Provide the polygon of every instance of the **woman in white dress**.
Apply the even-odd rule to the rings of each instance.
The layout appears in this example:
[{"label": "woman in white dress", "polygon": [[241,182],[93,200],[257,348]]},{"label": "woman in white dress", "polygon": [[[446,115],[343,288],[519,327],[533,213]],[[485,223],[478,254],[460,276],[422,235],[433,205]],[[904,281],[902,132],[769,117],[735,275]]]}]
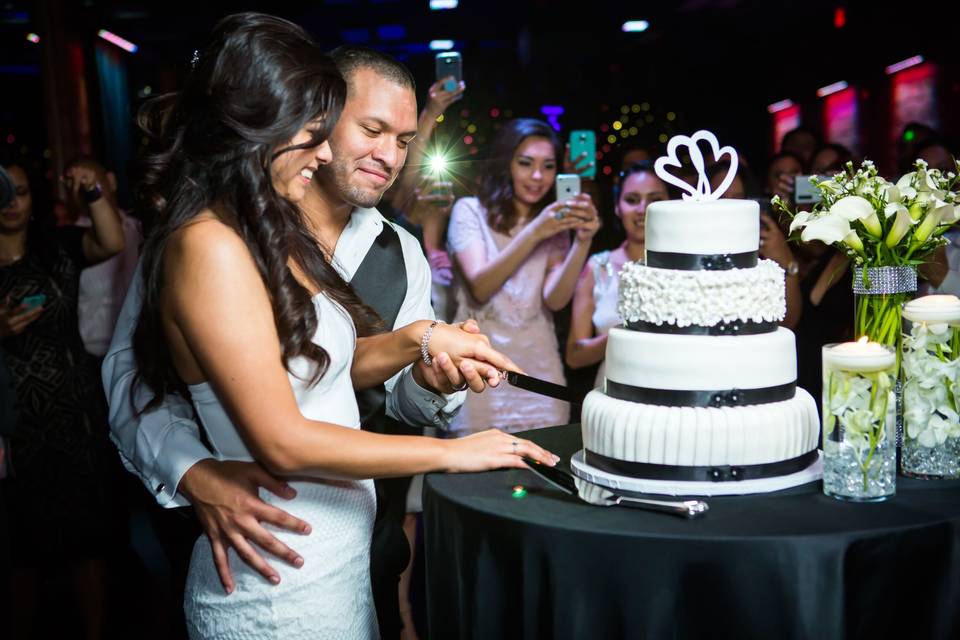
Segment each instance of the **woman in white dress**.
[{"label": "woman in white dress", "polygon": [[[215,455],[222,460],[257,461],[275,474],[289,476],[297,495],[282,508],[309,524],[308,537],[277,530],[281,542],[298,545],[304,568],[282,567],[275,587],[246,564],[234,562],[235,590],[225,595],[215,568],[215,550],[205,536],[196,541],[184,601],[191,638],[373,638],[378,633],[370,587],[369,552],[376,505],[372,477],[400,476],[437,470],[460,471],[523,465],[522,455],[553,465],[557,458],[534,445],[492,430],[458,442],[361,432],[354,389],[377,385],[423,354],[447,353],[454,362],[473,357],[485,376],[496,378],[495,366],[513,366],[489,347],[484,337],[450,326],[418,322],[392,333],[377,333],[378,319],[357,297],[326,258],[308,220],[293,203],[302,198],[315,170],[332,159],[325,140],[341,111],[347,88],[332,62],[296,25],[263,14],[240,14],[223,19],[199,57],[184,90],[150,104],[140,120],[161,149],[148,156],[139,195],[141,203],[157,218],[143,254],[144,302],[133,344],[142,380],[154,393],[154,404],[172,390],[190,395]],[[264,490],[263,499],[275,503],[280,500]]]},{"label": "woman in white dress", "polygon": [[[560,148],[555,132],[547,123],[525,118],[506,122],[492,144],[491,157],[482,177],[479,197],[462,198],[454,205],[448,230],[448,244],[457,269],[456,293],[458,305],[456,319],[476,318],[496,349],[511,353],[527,374],[563,385],[564,373],[552,315],[569,303],[599,223],[596,208],[586,193],[569,202],[555,201],[554,185]],[[450,429],[459,435],[494,426],[511,432],[566,423],[569,417],[569,404],[506,386],[493,393],[469,395]]]},{"label": "woman in white dress", "polygon": [[645,256],[645,216],[647,208],[653,202],[669,199],[667,185],[655,175],[651,162],[639,162],[631,165],[621,173],[614,190],[614,212],[624,230],[626,238],[619,247],[592,255],[581,273],[574,296],[570,330],[565,351],[565,361],[572,370],[600,363],[594,386],[602,386],[604,374],[603,363],[609,329],[622,323],[618,311],[619,272],[627,261],[643,261]]}]

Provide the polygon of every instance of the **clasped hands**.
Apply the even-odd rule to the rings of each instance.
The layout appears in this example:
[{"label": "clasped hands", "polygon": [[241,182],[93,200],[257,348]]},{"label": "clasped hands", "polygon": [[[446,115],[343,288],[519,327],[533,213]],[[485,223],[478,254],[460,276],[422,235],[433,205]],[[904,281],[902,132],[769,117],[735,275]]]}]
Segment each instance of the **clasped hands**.
[{"label": "clasped hands", "polygon": [[477,393],[482,392],[487,386],[496,387],[501,381],[501,370],[521,371],[512,360],[491,347],[489,338],[481,333],[477,320],[469,319],[457,324],[437,324],[434,328],[428,344],[432,361],[429,366],[420,358],[413,367],[413,377],[419,385],[439,394],[447,394],[468,388]]}]

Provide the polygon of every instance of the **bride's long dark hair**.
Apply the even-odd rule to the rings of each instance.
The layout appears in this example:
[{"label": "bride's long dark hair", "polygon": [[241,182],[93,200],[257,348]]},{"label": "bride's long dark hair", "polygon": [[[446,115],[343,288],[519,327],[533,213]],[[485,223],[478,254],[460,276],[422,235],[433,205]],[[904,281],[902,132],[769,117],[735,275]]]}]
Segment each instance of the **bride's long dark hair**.
[{"label": "bride's long dark hair", "polygon": [[[271,162],[286,151],[315,146],[327,139],[342,110],[346,94],[345,82],[330,58],[319,49],[303,29],[287,21],[260,13],[231,14],[218,23],[208,44],[194,56],[193,68],[182,91],[158,97],[143,106],[138,117],[140,128],[151,138],[153,149],[143,157],[135,205],[151,227],[142,257],[143,305],[132,344],[140,379],[155,394],[146,408],[159,404],[167,393],[186,391],[174,367],[161,320],[160,294],[163,287],[163,254],[170,235],[204,210],[215,205],[246,243],[269,292],[285,364],[301,355],[317,363],[310,382],[319,381],[329,365],[328,352],[311,341],[319,320],[309,292],[287,268],[291,259],[315,285],[349,312],[361,336],[379,330],[379,320],[327,261],[298,208],[275,191],[271,177]],[[311,141],[291,148],[289,140],[319,117],[321,121]]]}]

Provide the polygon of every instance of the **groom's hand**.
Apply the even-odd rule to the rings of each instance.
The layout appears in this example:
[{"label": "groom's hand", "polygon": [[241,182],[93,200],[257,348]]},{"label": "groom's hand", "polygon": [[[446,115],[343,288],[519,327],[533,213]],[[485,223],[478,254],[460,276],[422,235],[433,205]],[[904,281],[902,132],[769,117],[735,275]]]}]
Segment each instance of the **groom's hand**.
[{"label": "groom's hand", "polygon": [[303,566],[303,559],[263,527],[263,522],[301,534],[310,534],[309,524],[260,499],[257,488],[262,487],[284,499],[292,499],[297,493],[292,487],[271,475],[257,463],[206,459],[192,466],[182,477],[179,489],[190,501],[210,541],[216,568],[225,591],[229,595],[234,589],[234,583],[228,560],[227,550],[231,546],[244,561],[273,584],[279,584],[279,575],[261,556],[251,542],[297,568]]}]

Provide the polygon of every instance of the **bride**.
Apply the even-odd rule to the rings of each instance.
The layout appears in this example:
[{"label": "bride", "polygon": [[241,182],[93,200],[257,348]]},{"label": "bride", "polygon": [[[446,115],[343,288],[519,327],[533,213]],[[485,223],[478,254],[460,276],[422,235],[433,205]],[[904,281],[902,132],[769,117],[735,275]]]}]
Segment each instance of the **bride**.
[{"label": "bride", "polygon": [[[326,140],[345,101],[345,84],[331,60],[294,24],[262,14],[238,14],[220,21],[181,92],[156,99],[144,107],[140,122],[160,149],[148,156],[138,199],[156,222],[143,254],[144,300],[133,344],[141,379],[154,393],[153,406],[173,391],[190,396],[214,452],[220,460],[256,460],[274,473],[290,476],[298,497],[283,506],[290,514],[309,523],[310,535],[295,540],[304,560],[302,570],[287,568],[275,587],[246,565],[238,565],[233,594],[223,593],[207,537],[195,544],[184,601],[191,638],[369,638],[378,635],[369,578],[370,539],[376,506],[372,478],[410,475],[432,471],[471,471],[521,465],[524,456],[552,465],[557,458],[532,443],[492,430],[457,440],[383,435],[361,431],[354,390],[379,384],[418,358],[447,353],[456,364],[468,358],[493,386],[500,368],[514,368],[509,359],[490,348],[487,338],[455,327],[421,320],[389,334],[346,284],[295,205],[319,166],[332,160]],[[276,531],[282,542],[291,543],[294,534]]]}]

